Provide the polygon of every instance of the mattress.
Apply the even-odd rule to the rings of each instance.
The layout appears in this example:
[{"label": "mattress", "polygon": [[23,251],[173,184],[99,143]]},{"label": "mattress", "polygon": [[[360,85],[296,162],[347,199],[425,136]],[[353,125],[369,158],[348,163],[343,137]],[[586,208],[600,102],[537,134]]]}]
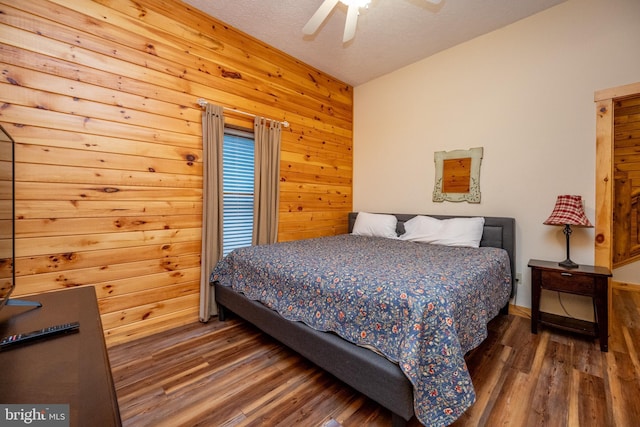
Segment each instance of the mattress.
[{"label": "mattress", "polygon": [[288,320],[302,322],[319,331],[329,331],[357,345],[373,349],[398,365],[413,385],[415,415],[426,425],[448,425],[460,416],[475,400],[475,394],[463,355],[481,343],[487,336],[486,325],[508,301],[511,290],[510,258],[504,249],[486,247],[474,248],[441,246],[374,237],[341,235],[237,249],[222,260],[213,271],[212,279],[272,309]]}]

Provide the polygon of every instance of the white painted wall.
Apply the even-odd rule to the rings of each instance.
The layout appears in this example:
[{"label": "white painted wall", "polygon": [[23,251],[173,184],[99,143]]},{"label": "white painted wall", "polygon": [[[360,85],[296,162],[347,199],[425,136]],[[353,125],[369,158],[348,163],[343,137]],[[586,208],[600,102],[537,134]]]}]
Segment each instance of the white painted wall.
[{"label": "white painted wall", "polygon": [[[561,228],[541,224],[550,215],[558,194],[578,194],[584,198],[586,215],[595,222],[595,91],[640,81],[640,0],[570,0],[564,3],[499,30],[443,52],[355,88],[354,95],[354,209],[375,212],[433,213],[516,217],[517,226],[517,271],[524,277],[518,288],[516,304],[530,308],[530,274],[527,263],[530,258],[564,260],[565,243]],[[481,204],[457,203],[435,203],[431,201],[435,175],[433,152],[485,147],[480,176]],[[578,263],[593,264],[593,229],[575,228],[571,240],[571,258]],[[572,316],[588,319],[593,318],[590,299],[562,294],[562,301]],[[546,294],[543,299],[543,309],[561,313],[557,294]]]}]

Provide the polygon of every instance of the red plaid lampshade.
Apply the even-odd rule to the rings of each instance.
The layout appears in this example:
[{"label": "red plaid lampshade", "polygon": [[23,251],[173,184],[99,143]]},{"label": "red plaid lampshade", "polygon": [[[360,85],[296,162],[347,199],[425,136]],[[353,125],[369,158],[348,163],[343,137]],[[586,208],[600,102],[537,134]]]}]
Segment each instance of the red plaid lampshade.
[{"label": "red plaid lampshade", "polygon": [[567,225],[565,224],[589,227],[594,227],[586,216],[584,212],[581,196],[575,195],[558,195],[555,206],[551,214],[544,223],[546,225]]}]

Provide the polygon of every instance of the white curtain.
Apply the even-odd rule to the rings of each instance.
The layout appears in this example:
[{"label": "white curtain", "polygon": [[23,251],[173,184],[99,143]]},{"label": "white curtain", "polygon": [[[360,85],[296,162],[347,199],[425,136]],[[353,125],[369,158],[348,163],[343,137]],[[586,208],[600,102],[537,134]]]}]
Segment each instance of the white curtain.
[{"label": "white curtain", "polygon": [[254,121],[255,153],[254,214],[252,244],[254,245],[275,243],[277,239],[278,227],[279,181],[281,135],[281,123],[273,120],[268,120],[257,116]]},{"label": "white curtain", "polygon": [[223,251],[223,157],[224,122],[223,107],[207,104],[202,116],[203,146],[203,205],[202,228],[201,268],[200,291],[200,309],[199,313],[200,321],[207,322],[211,316],[217,314],[217,309],[213,289],[210,285],[209,280],[212,269],[222,257]]}]

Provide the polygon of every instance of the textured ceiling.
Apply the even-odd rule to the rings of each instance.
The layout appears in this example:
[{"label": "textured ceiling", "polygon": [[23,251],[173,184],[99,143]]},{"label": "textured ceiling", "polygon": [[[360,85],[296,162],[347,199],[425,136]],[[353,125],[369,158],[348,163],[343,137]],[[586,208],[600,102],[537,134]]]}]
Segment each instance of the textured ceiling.
[{"label": "textured ceiling", "polygon": [[182,0],[186,3],[348,84],[356,86],[483,34],[488,33],[567,0],[444,0],[436,7],[424,0],[373,0],[367,9],[362,9],[359,16],[355,38],[347,43],[342,43],[347,7],[340,2],[313,36],[302,35],[302,28],[324,0]]}]

